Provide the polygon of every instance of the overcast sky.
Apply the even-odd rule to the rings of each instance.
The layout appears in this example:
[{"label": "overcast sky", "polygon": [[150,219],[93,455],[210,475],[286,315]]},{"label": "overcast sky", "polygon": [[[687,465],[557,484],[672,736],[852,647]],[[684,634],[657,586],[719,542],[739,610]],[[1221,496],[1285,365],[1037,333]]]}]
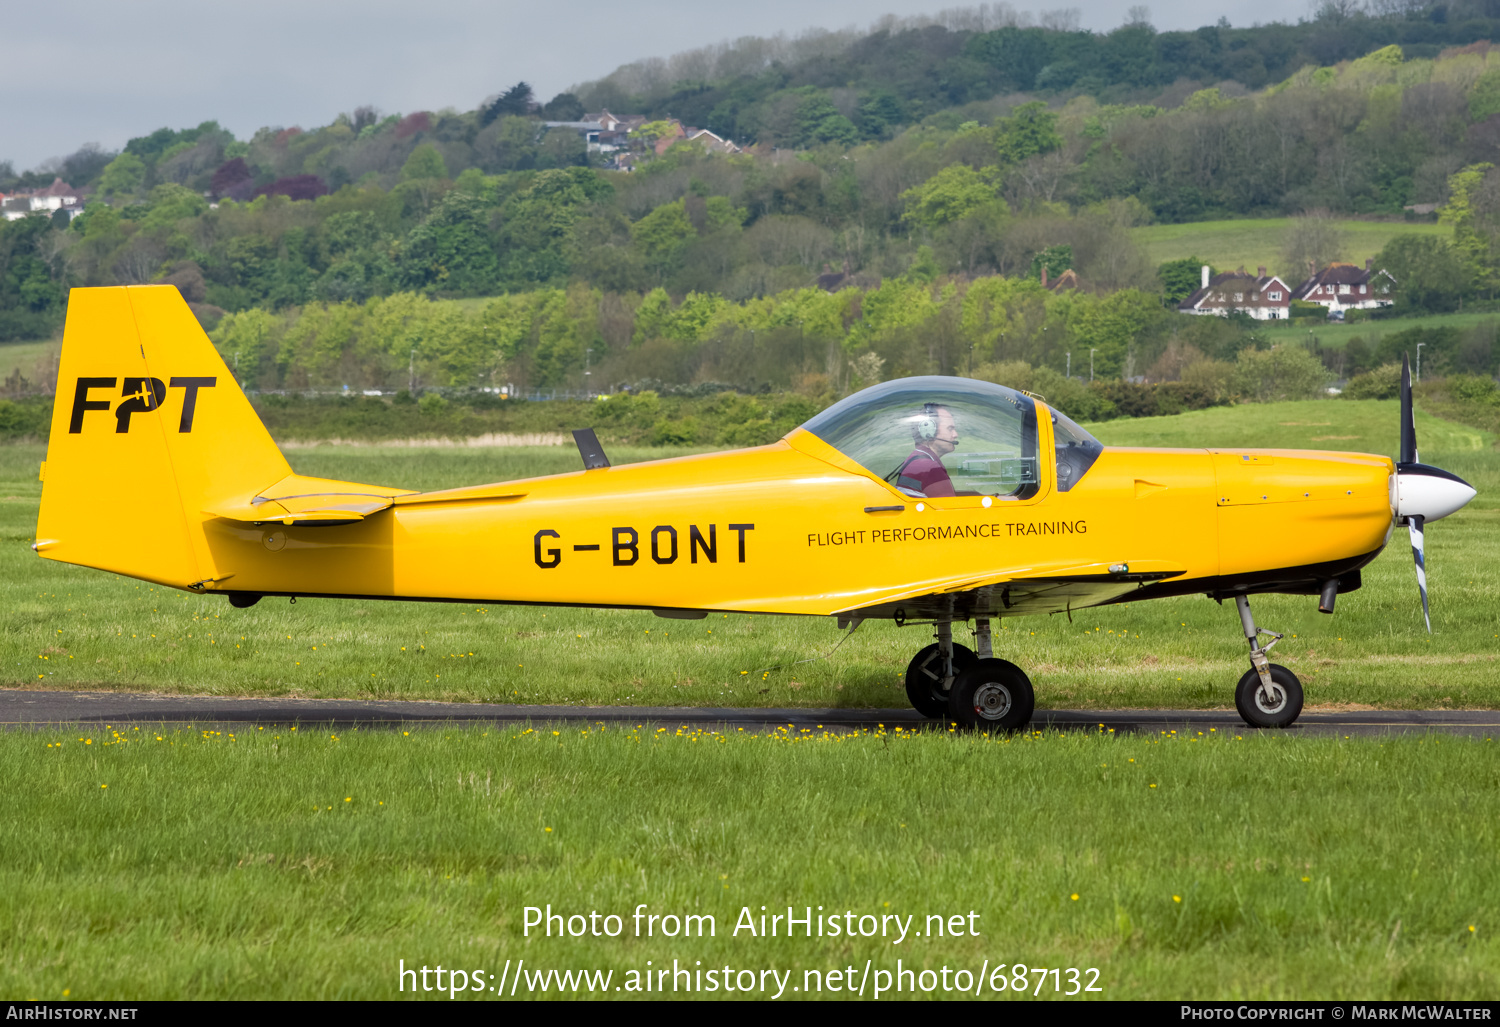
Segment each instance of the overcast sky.
[{"label": "overcast sky", "polygon": [[[596,0],[425,0],[260,0],[216,5],[198,0],[55,0],[8,16],[0,33],[0,160],[11,159],[19,171],[94,141],[112,150],[163,125],[180,128],[213,118],[243,139],[263,125],[319,125],[364,103],[388,113],[474,107],[485,97],[525,79],[544,100],[578,82],[601,77],[621,64],[745,36],[867,24],[884,13],[911,16],[964,4],[915,0],[759,0],[744,5],[672,0],[603,3]],[[1194,28],[1225,16],[1237,26],[1306,16],[1307,0],[1226,0],[1213,4],[1159,0],[1149,5],[1157,29]],[[1085,28],[1105,31],[1122,23],[1128,2],[1053,0],[1031,10],[1079,7]]]}]

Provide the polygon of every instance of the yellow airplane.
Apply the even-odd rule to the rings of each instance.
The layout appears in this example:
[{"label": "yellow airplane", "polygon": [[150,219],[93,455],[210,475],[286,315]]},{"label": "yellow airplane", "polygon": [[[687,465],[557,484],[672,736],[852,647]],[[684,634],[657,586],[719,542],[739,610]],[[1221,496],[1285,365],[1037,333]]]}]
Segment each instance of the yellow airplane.
[{"label": "yellow airplane", "polygon": [[[267,596],[315,596],[649,609],[666,618],[699,618],[712,611],[833,616],[851,630],[869,617],[935,625],[935,642],[917,653],[906,673],[909,698],[919,712],[987,730],[1015,730],[1031,720],[1035,692],[1024,671],[992,653],[994,620],[1193,593],[1236,601],[1252,664],[1236,688],[1236,707],[1251,726],[1280,727],[1294,722],[1304,702],[1298,679],[1265,656],[1280,635],[1256,627],[1247,598],[1254,593],[1314,594],[1331,614],[1337,594],[1360,588],[1360,570],[1381,551],[1397,522],[1410,526],[1422,592],[1422,526],[1467,504],[1475,491],[1452,474],[1417,463],[1408,381],[1403,390],[1402,461],[1357,453],[1106,447],[1038,398],[985,382],[945,377],[897,379],[854,394],[769,446],[611,467],[590,430],[576,432],[585,470],[555,476],[427,493],[295,475],[174,287],[140,286],[71,291],[35,548],[43,558],[106,570],[248,606]],[[952,641],[952,624],[975,621],[975,652]]]}]

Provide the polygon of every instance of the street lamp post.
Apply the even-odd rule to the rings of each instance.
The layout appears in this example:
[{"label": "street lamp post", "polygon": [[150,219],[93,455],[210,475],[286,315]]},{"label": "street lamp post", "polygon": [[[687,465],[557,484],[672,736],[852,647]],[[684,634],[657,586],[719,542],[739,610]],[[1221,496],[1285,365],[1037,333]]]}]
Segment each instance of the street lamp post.
[{"label": "street lamp post", "polygon": [[1425,343],[1417,343],[1417,350],[1416,373],[1416,380],[1419,384],[1421,376],[1421,350]]},{"label": "street lamp post", "polygon": [[416,347],[413,347],[410,352],[409,369],[409,394],[415,398],[415,372],[414,368]]},{"label": "street lamp post", "polygon": [[1096,348],[1090,348],[1090,381],[1094,381],[1094,355],[1096,351]]},{"label": "street lamp post", "polygon": [[1069,379],[1071,378],[1071,354],[1070,351],[1066,353],[1066,365],[1065,377]]}]

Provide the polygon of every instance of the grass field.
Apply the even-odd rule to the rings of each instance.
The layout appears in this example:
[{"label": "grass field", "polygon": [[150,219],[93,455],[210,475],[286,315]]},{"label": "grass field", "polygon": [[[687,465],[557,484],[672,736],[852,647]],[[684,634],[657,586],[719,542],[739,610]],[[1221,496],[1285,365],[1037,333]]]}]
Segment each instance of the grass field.
[{"label": "grass field", "polygon": [[1443,314],[1364,322],[1320,324],[1313,328],[1289,325],[1284,322],[1267,322],[1255,328],[1254,335],[1271,343],[1304,343],[1314,339],[1324,348],[1341,349],[1351,338],[1360,337],[1374,350],[1384,336],[1419,327],[1424,328],[1449,327],[1461,329],[1471,328],[1481,323],[1500,321],[1500,314],[1490,311]]},{"label": "grass field", "polygon": [[37,365],[45,359],[55,359],[60,352],[61,339],[54,339],[0,344],[0,380],[8,377],[15,371],[19,371],[22,376],[30,380],[35,378]]},{"label": "grass field", "polygon": [[[194,596],[96,572],[40,561],[29,550],[40,487],[34,477],[41,446],[0,448],[0,593],[7,629],[0,641],[1,680],[17,686],[319,697],[428,698],[549,703],[726,706],[881,707],[905,705],[902,676],[910,655],[927,642],[927,629],[868,623],[828,660],[820,660],[841,638],[829,619],[732,616],[693,622],[664,621],[645,613],[327,600],[267,600],[249,610],[233,610],[222,598]],[[1500,706],[1500,461],[1487,434],[1424,417],[1418,421],[1423,456],[1468,478],[1481,492],[1468,509],[1428,530],[1434,636],[1424,633],[1408,547],[1398,538],[1365,574],[1364,589],[1340,599],[1336,617],[1318,615],[1312,597],[1257,597],[1258,620],[1288,635],[1275,654],[1305,680],[1309,703],[1429,708]],[[1198,596],[1047,618],[1016,618],[1002,623],[996,649],[1032,674],[1041,708],[1226,707],[1247,659],[1233,612]],[[1389,452],[1396,440],[1396,403],[1332,400],[1212,409],[1166,418],[1115,421],[1093,427],[1112,444],[1292,446]],[[570,470],[578,459],[572,448],[443,450],[325,447],[293,451],[292,464],[303,473],[426,489]],[[617,459],[641,459],[661,451],[625,450]]]},{"label": "grass field", "polygon": [[[1500,893],[1500,780],[1491,741],[1426,737],[1375,742],[1259,736],[1127,737],[1069,734],[994,740],[956,735],[722,736],[671,729],[324,732],[164,732],[95,726],[84,731],[0,734],[0,992],[15,999],[398,998],[398,966],[464,968],[463,984],[494,988],[506,972],[610,971],[609,997],[631,997],[632,971],[729,968],[742,985],[773,969],[790,999],[831,970],[854,966],[849,991],[871,965],[865,999],[898,968],[935,971],[902,987],[979,986],[1003,963],[1001,983],[1016,987],[1013,964],[1062,970],[1057,979],[1023,978],[1045,998],[1095,980],[1103,998],[1336,999],[1492,998],[1500,984],[1495,896]],[[881,916],[910,917],[906,939],[871,937],[755,937],[735,927],[746,908],[759,928],[762,905],[770,915],[792,907],[874,932]],[[526,906],[621,917],[616,938],[523,936]],[[645,913],[713,916],[714,937],[636,937],[631,914],[644,902]],[[929,916],[958,917],[959,936],[935,936]],[[542,997],[523,973],[516,997]]]},{"label": "grass field", "polygon": [[[1283,275],[1293,289],[1306,277],[1305,270],[1284,268],[1282,255],[1292,218],[1211,221],[1181,224],[1151,225],[1130,229],[1132,237],[1145,251],[1153,266],[1167,261],[1197,256],[1222,272],[1242,266],[1253,273],[1258,265],[1266,265],[1272,273]],[[1451,226],[1432,223],[1366,221],[1347,219],[1336,222],[1345,239],[1343,260],[1359,264],[1377,255],[1393,237],[1405,234],[1431,235],[1451,238]]]}]

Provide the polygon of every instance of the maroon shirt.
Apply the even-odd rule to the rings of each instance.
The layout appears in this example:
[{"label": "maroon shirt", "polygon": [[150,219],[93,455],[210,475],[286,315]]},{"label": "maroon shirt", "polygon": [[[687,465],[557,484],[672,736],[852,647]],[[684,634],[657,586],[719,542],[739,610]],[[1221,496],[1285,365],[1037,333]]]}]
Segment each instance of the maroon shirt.
[{"label": "maroon shirt", "polygon": [[899,486],[918,491],[929,497],[950,497],[956,494],[948,472],[940,460],[924,449],[917,447],[907,458],[900,471],[896,482]]}]

